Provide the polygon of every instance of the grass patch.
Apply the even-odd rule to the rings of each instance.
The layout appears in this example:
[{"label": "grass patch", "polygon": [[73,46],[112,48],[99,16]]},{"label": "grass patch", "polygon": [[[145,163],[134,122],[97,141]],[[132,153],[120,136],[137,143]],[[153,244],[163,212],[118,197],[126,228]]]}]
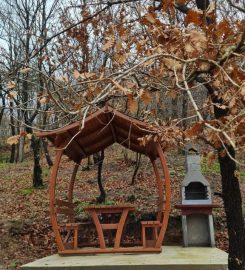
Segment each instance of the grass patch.
[{"label": "grass patch", "polygon": [[16,269],[18,265],[18,263],[16,262],[12,262],[7,266],[11,269]]},{"label": "grass patch", "polygon": [[243,181],[245,181],[245,171],[241,171],[239,172],[240,176],[240,179]]},{"label": "grass patch", "polygon": [[9,161],[10,153],[4,152],[3,151],[0,155],[0,163],[8,163]]},{"label": "grass patch", "polygon": [[212,174],[212,173],[216,174],[220,174],[220,167],[219,162],[215,160],[210,164],[209,165],[206,158],[202,158],[201,163],[201,169],[202,173],[207,174]]},{"label": "grass patch", "polygon": [[[201,169],[203,174],[220,174],[220,167],[219,162],[215,160],[210,164],[207,163],[207,159],[206,158],[202,158],[201,163]],[[238,176],[240,180],[245,181],[245,171],[239,171],[239,168],[237,171],[239,176]]]},{"label": "grass patch", "polygon": [[49,177],[49,170],[50,172],[49,168],[45,167],[46,168],[42,168],[42,172],[43,176],[47,177],[48,175]]},{"label": "grass patch", "polygon": [[19,194],[27,196],[25,195],[31,195],[33,193],[34,189],[31,187],[27,188],[21,189],[17,192],[19,192]]},{"label": "grass patch", "polygon": [[83,213],[84,212],[84,208],[90,205],[89,204],[88,202],[79,202],[75,209],[76,214],[78,215]]},{"label": "grass patch", "polygon": [[106,200],[106,201],[100,204],[101,205],[113,205],[116,203],[114,201],[110,200]]},{"label": "grass patch", "polygon": [[12,163],[3,162],[1,163],[0,161],[0,169],[7,169],[11,167]]}]

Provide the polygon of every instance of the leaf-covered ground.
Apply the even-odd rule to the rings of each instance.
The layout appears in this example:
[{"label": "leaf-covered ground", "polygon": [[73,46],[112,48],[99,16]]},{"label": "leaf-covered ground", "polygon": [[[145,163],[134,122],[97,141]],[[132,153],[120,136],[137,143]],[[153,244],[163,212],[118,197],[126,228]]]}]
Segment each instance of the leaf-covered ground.
[{"label": "leaf-covered ground", "polygon": [[[53,254],[57,252],[53,234],[50,225],[48,205],[48,192],[49,176],[50,172],[46,164],[45,159],[42,159],[44,182],[44,187],[41,189],[32,189],[32,161],[29,159],[20,164],[16,164],[0,163],[0,253],[0,268],[17,268],[23,264],[45,256]],[[156,208],[155,204],[157,196],[155,189],[155,182],[152,176],[151,164],[143,157],[135,184],[131,186],[131,181],[134,169],[134,165],[135,153],[129,153],[129,161],[125,162],[123,149],[115,145],[107,150],[103,168],[103,180],[105,189],[107,193],[107,202],[112,203],[129,201],[133,203],[136,207],[136,216],[151,212]],[[184,156],[175,152],[167,155],[170,171],[172,187],[172,208],[170,221],[166,236],[165,243],[169,245],[173,244],[182,245],[181,224],[178,211],[174,209],[174,205],[180,202],[180,184],[185,174],[184,163]],[[74,192],[74,199],[77,201],[82,201],[81,210],[83,205],[95,200],[99,193],[97,185],[97,166],[91,166],[89,171],[82,170],[86,162],[80,166]],[[220,197],[214,197],[214,202],[222,206],[214,210],[216,242],[217,247],[227,251],[227,233],[223,206]],[[66,196],[68,184],[72,170],[72,164],[67,158],[63,158],[61,172],[58,177],[57,193],[62,197]],[[220,192],[219,169],[218,165],[215,161],[212,165],[208,165],[204,160],[202,167],[204,173],[210,181],[213,191]],[[241,187],[244,196],[245,177],[244,173],[241,173]]]}]

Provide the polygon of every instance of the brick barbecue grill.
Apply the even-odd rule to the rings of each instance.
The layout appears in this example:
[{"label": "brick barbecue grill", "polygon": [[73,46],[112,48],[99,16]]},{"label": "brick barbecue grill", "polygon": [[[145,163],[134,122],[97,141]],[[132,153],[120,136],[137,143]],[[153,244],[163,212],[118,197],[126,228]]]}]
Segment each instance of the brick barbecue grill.
[{"label": "brick barbecue grill", "polygon": [[215,246],[214,233],[213,221],[212,212],[212,208],[217,207],[217,206],[212,204],[210,184],[201,173],[200,156],[196,153],[191,152],[187,150],[186,157],[186,167],[187,173],[182,183],[181,188],[182,200],[182,204],[176,206],[176,208],[181,210],[182,220],[182,226],[183,234],[184,246]]}]

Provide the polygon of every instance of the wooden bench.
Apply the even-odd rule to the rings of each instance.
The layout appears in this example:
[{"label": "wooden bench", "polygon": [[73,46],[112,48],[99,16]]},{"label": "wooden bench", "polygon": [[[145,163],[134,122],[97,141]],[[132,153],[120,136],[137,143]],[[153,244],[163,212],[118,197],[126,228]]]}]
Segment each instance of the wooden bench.
[{"label": "wooden bench", "polygon": [[[143,248],[152,247],[156,242],[157,237],[158,239],[158,229],[163,225],[159,222],[161,221],[141,221],[142,233],[142,240]],[[153,231],[153,239],[147,240],[146,237],[146,230],[147,228],[151,228]]]},{"label": "wooden bench", "polygon": [[60,232],[67,231],[67,233],[64,240],[64,243],[67,243],[70,237],[72,232],[73,232],[73,248],[76,249],[78,248],[78,232],[82,227],[91,225],[91,223],[89,222],[84,222],[80,223],[75,221],[75,211],[76,205],[77,204],[66,201],[57,199],[56,198],[55,203],[56,214],[60,214],[65,216],[68,218],[68,222],[60,224],[59,223],[59,228],[58,226]]}]

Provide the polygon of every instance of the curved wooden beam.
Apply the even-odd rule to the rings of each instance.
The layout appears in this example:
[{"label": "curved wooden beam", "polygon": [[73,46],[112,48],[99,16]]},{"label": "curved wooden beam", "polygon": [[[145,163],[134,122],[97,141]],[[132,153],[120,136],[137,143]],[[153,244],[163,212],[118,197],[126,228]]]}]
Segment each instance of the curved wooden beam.
[{"label": "curved wooden beam", "polygon": [[54,165],[52,169],[50,185],[49,190],[49,204],[50,210],[51,222],[53,230],[59,251],[63,251],[64,250],[64,246],[59,230],[59,226],[57,221],[57,217],[55,209],[55,190],[57,177],[59,166],[63,152],[65,152],[62,150],[57,150],[55,160]]},{"label": "curved wooden beam", "polygon": [[156,161],[152,159],[151,160],[152,164],[156,178],[158,193],[158,207],[157,220],[161,222],[164,206],[163,186],[163,181],[161,179],[159,171],[157,167]]},{"label": "curved wooden beam", "polygon": [[79,166],[80,165],[76,163],[74,167],[72,175],[70,180],[68,194],[68,200],[71,204],[73,201],[73,195],[74,185],[77,173]]},{"label": "curved wooden beam", "polygon": [[161,163],[162,168],[163,168],[165,180],[165,198],[166,200],[165,205],[165,209],[163,217],[162,224],[155,247],[158,248],[160,248],[162,244],[167,227],[170,211],[171,190],[170,183],[170,177],[169,172],[167,166],[166,160],[162,149],[159,143],[157,143],[156,146],[157,150]]}]

